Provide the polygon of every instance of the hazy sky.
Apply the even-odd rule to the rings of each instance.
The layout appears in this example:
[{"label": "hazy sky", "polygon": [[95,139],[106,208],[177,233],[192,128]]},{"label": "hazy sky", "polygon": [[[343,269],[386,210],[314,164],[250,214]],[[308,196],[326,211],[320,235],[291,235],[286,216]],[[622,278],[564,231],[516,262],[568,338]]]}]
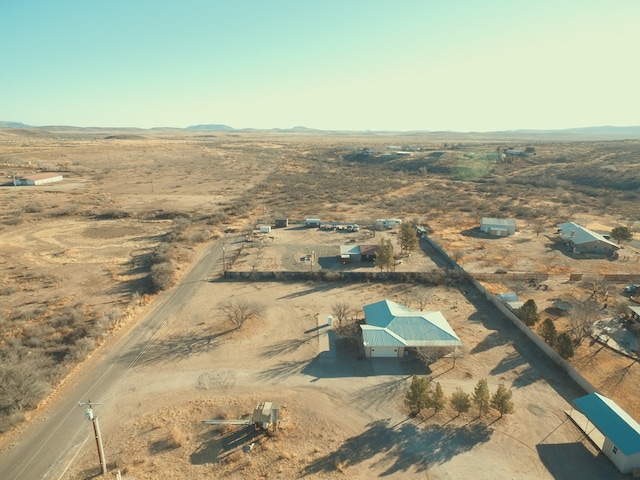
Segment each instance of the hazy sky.
[{"label": "hazy sky", "polygon": [[487,131],[525,128],[548,129],[609,125],[640,125],[640,0],[255,0],[0,0],[0,119],[36,125],[119,126],[150,127],[221,123],[235,127],[284,128],[300,125],[318,129]]}]

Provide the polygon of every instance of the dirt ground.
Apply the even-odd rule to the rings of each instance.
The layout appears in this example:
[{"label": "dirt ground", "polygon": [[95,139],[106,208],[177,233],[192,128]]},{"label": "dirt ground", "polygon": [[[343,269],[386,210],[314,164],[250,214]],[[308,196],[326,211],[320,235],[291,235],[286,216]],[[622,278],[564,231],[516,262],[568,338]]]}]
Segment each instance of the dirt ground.
[{"label": "dirt ground", "polygon": [[[506,323],[488,303],[465,287],[419,287],[403,285],[294,283],[246,283],[212,279],[201,284],[194,299],[150,345],[139,345],[140,361],[105,402],[103,431],[112,466],[134,479],[155,478],[160,470],[168,475],[195,478],[368,478],[372,477],[450,479],[472,476],[479,478],[617,478],[614,467],[600,456],[566,415],[572,400],[583,394],[527,343],[515,328]],[[362,359],[354,343],[323,327],[334,303],[345,301],[355,309],[383,298],[406,301],[427,288],[431,298],[427,310],[441,310],[461,339],[468,353],[453,366],[452,358],[441,359],[427,370],[414,360]],[[512,390],[516,413],[501,418],[494,412],[479,419],[473,411],[457,418],[451,407],[423,419],[409,418],[402,402],[412,374],[423,374],[440,383],[447,397],[459,387],[470,394],[479,379],[487,377],[491,392],[502,382]],[[277,266],[298,258],[305,248],[323,250],[343,233],[292,229],[274,231],[273,248],[263,247],[259,257],[263,265]],[[259,401],[282,401],[285,421],[280,437],[259,436],[244,427],[206,426],[201,421],[214,418],[236,419],[248,415]],[[234,332],[216,310],[217,300],[231,297],[258,300],[265,306],[266,316]],[[96,472],[95,451],[86,447],[69,478],[87,479]],[[428,271],[435,267],[426,256],[415,253],[402,267]],[[256,253],[249,253],[234,268],[246,266]],[[253,444],[253,448],[245,453],[242,447]]]},{"label": "dirt ground", "polygon": [[[425,288],[407,285],[231,282],[214,275],[197,288],[196,296],[151,343],[138,346],[139,361],[103,401],[100,413],[109,467],[130,479],[181,478],[369,478],[373,476],[440,479],[475,478],[588,479],[617,478],[615,468],[597,452],[565,415],[573,399],[584,394],[572,385],[485,302],[465,286],[429,287],[430,309],[442,311],[469,352],[453,366],[452,358],[441,359],[428,371],[411,361],[361,359],[352,341],[322,328],[334,302],[346,302],[355,309],[385,298],[404,303]],[[54,138],[2,133],[0,147],[3,158],[20,158],[22,173],[29,171],[26,162],[50,162],[50,170],[65,171],[65,182],[36,189],[2,189],[0,266],[6,273],[0,285],[12,294],[3,296],[2,313],[18,308],[30,315],[36,307],[82,303],[95,313],[120,308],[131,326],[152,306],[150,297],[131,306],[143,276],[135,267],[135,258],[148,252],[173,226],[170,214],[214,211],[241,196],[247,188],[265,178],[276,164],[317,147],[315,138],[304,144],[297,139],[169,137],[105,139],[78,135]],[[554,224],[537,236],[532,226],[522,225],[516,237],[484,240],[473,236],[474,218],[448,223],[445,218],[429,219],[434,238],[450,253],[461,251],[461,263],[469,272],[530,271],[549,273],[546,290],[498,281],[487,284],[493,292],[517,290],[522,298],[534,298],[545,313],[553,301],[576,288],[567,281],[569,273],[637,272],[634,250],[626,261],[574,260],[547,246]],[[365,235],[293,229],[289,232],[276,230],[262,249],[253,246],[244,251],[234,268],[299,269],[329,268],[339,245],[348,241],[375,243],[389,231],[368,240]],[[491,392],[502,382],[514,391],[515,413],[500,419],[494,412],[480,419],[472,412],[458,418],[450,408],[424,419],[409,419],[402,400],[413,373],[428,375],[448,396],[459,387],[469,394],[480,378],[487,378]],[[634,416],[640,419],[639,368],[615,351],[583,342],[572,361],[590,381]],[[205,426],[201,421],[213,418],[237,418],[250,413],[259,401],[282,401],[285,422],[278,438],[256,437],[246,429]],[[259,300],[265,307],[265,316],[234,332],[217,311],[217,301],[231,297]],[[90,443],[80,453],[65,478],[92,479],[98,472],[95,450]],[[399,271],[430,271],[436,266],[419,251],[395,268]],[[343,207],[342,216],[386,217],[371,204]],[[205,244],[195,243],[183,248],[178,268],[183,271],[195,260]],[[616,218],[595,218],[580,222],[606,230],[617,224]],[[218,226],[201,226],[208,243],[221,235]],[[148,218],[111,215],[123,211],[130,213],[161,213]],[[223,226],[248,229],[249,218]],[[314,251],[320,260],[315,265],[301,259]],[[243,171],[252,172],[244,178],[237,175],[240,158]],[[10,162],[2,167],[5,174],[17,168]],[[248,454],[241,447],[255,444]]]}]

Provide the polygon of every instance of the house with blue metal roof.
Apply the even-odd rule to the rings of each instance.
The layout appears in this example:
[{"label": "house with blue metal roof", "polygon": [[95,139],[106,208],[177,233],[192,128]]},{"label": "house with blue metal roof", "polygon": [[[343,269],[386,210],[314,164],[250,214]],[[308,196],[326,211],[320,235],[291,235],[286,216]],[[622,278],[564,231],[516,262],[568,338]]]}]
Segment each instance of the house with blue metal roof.
[{"label": "house with blue metal roof", "polygon": [[408,307],[389,300],[384,300],[364,306],[365,323],[361,327],[362,339],[366,357],[402,357],[411,350],[429,354],[436,357],[449,353],[462,345],[460,340],[441,312],[434,312],[412,311]]},{"label": "house with blue metal roof", "polygon": [[630,473],[635,469],[640,468],[640,424],[636,421],[612,400],[597,393],[592,393],[574,400],[575,405],[581,413],[585,415],[590,423],[594,425],[602,434],[605,438],[602,451],[616,466],[623,473]]}]

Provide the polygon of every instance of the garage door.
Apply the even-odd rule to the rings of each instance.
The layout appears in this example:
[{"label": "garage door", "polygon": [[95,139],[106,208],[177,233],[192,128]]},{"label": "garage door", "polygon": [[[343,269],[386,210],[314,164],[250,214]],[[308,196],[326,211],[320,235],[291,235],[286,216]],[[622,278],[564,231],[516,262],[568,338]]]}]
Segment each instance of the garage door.
[{"label": "garage door", "polygon": [[398,357],[398,351],[397,347],[376,347],[371,349],[371,357]]}]

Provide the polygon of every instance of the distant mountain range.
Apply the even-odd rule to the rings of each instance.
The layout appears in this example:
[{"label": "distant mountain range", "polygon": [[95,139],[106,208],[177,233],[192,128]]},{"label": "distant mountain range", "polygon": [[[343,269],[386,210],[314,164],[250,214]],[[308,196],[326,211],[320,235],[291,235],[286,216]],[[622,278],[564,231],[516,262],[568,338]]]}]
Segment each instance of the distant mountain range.
[{"label": "distant mountain range", "polygon": [[[219,132],[268,132],[291,133],[324,134],[322,133],[341,134],[424,134],[457,135],[464,134],[495,136],[511,135],[542,136],[573,136],[596,137],[607,137],[619,139],[640,139],[640,126],[599,126],[552,130],[532,129],[522,129],[487,132],[430,131],[426,130],[400,131],[378,131],[366,130],[362,131],[352,130],[348,131],[340,130],[322,130],[309,128],[302,126],[297,126],[290,128],[279,128],[265,129],[247,128],[237,129],[225,124],[199,124],[184,128],[172,127],[155,127],[148,130],[161,131]],[[19,122],[7,121],[0,121],[0,128],[11,128],[57,130],[70,129],[86,131],[92,131],[135,130],[141,133],[147,130],[142,128],[108,127],[80,127],[52,125],[48,126],[33,126]]]}]

